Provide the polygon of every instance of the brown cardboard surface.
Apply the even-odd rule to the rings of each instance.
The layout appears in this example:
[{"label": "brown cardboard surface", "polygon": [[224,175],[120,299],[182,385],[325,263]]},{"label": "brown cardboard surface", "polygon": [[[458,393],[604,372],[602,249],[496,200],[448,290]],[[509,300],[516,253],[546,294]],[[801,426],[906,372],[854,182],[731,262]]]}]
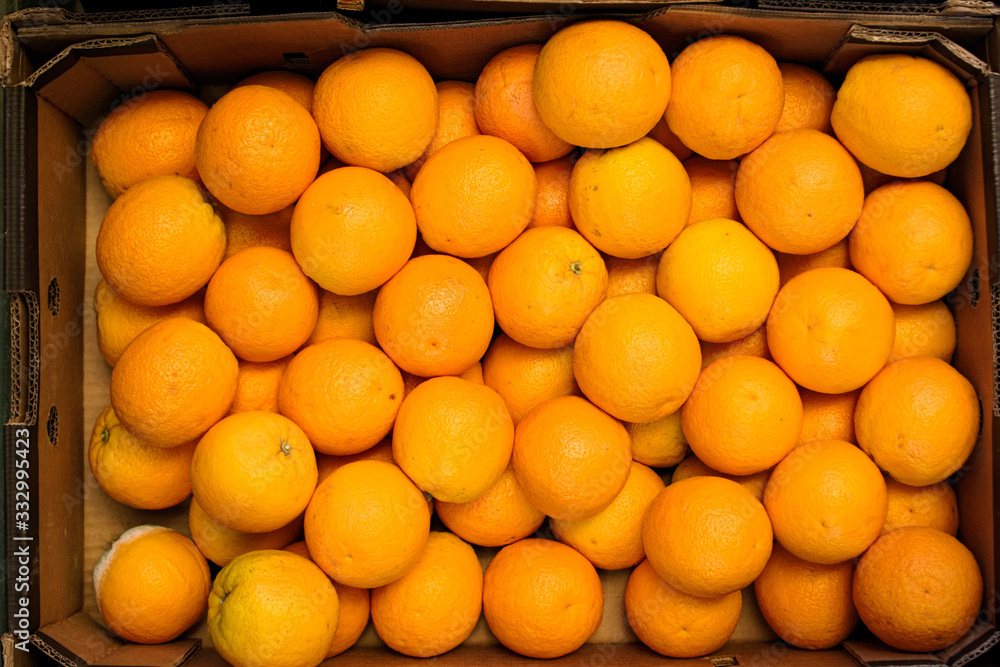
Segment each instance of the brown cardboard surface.
[{"label": "brown cardboard surface", "polygon": [[[568,656],[542,661],[525,658],[503,647],[493,648],[462,646],[450,652],[432,659],[435,666],[446,667],[521,665],[589,666],[662,664],[679,667],[726,667],[731,664],[746,667],[852,667],[857,664],[848,654],[839,649],[812,652],[791,648],[782,643],[762,643],[752,644],[732,642],[726,647],[706,657],[687,659],[667,659],[641,644],[620,644],[586,645]],[[323,667],[359,667],[427,664],[426,660],[407,657],[391,651],[368,648],[355,647],[340,655],[322,662]],[[202,649],[186,664],[190,667],[223,667],[228,664],[212,649]]]},{"label": "brown cardboard surface", "polygon": [[83,526],[72,520],[74,503],[80,501],[71,493],[50,493],[48,489],[76,490],[82,479],[82,467],[77,448],[83,434],[81,406],[83,393],[82,334],[76,309],[84,301],[82,268],[77,255],[84,239],[84,181],[79,170],[62,170],[62,148],[72,142],[77,136],[75,122],[42,100],[38,105],[39,125],[47,129],[39,138],[38,182],[39,186],[39,285],[46,295],[40,311],[40,371],[47,380],[39,385],[39,419],[46,428],[40,428],[37,445],[39,469],[46,471],[39,484],[39,543],[61,546],[41,550],[39,563],[41,588],[40,623],[47,624],[64,618],[80,607]]},{"label": "brown cardboard surface", "polygon": [[199,641],[191,639],[181,639],[161,645],[143,646],[123,642],[107,634],[87,614],[79,613],[47,627],[34,638],[34,643],[46,654],[59,662],[70,666],[78,664],[138,667],[176,667],[186,662],[200,647]]},{"label": "brown cardboard surface", "polygon": [[[568,20],[587,18],[569,5],[556,11],[511,19],[490,19],[443,24],[411,22],[406,6],[393,4],[388,8],[361,15],[369,25],[336,14],[297,14],[274,17],[244,16],[232,9],[216,14],[204,12],[182,17],[168,11],[139,13],[142,21],[83,20],[72,14],[51,10],[17,14],[6,23],[17,29],[19,50],[40,59],[50,59],[70,45],[97,37],[110,38],[132,37],[137,33],[156,34],[199,83],[231,82],[262,69],[292,66],[314,76],[342,53],[371,46],[396,46],[427,62],[434,77],[466,79],[490,57],[508,45],[543,40]],[[891,29],[917,31],[932,27],[957,43],[970,46],[980,41],[993,26],[989,17],[974,16],[813,13],[800,13],[795,16],[795,30],[784,29],[781,20],[788,12],[715,6],[678,4],[652,12],[650,21],[642,22],[659,39],[669,54],[679,49],[690,36],[703,33],[735,32],[758,41],[781,59],[804,61],[808,54],[824,51],[824,45],[833,46],[852,24],[867,22]],[[447,31],[447,41],[431,34],[414,37],[408,33]],[[229,57],[238,43],[255,45],[240,50],[240,59]],[[18,67],[3,72],[10,83],[17,82]],[[463,32],[463,26],[475,27],[476,37]],[[657,19],[666,13],[670,19]]]},{"label": "brown cardboard surface", "polygon": [[[98,352],[91,298],[99,277],[94,254],[95,235],[110,201],[85,153],[88,131],[105,110],[79,95],[97,70],[117,73],[113,85],[98,92],[106,105],[114,102],[115,92],[142,83],[123,48],[140,47],[133,55],[184,63],[175,70],[229,82],[285,59],[286,49],[298,43],[313,65],[333,59],[347,48],[383,45],[400,47],[427,61],[438,77],[470,79],[487,59],[510,44],[545,40],[558,25],[543,17],[513,23],[500,21],[431,28],[358,32],[349,22],[328,18],[316,21],[284,20],[225,25],[191,21],[152,37],[104,40],[110,56],[95,48],[86,58],[68,50],[60,76],[36,81],[46,96],[39,104],[39,121],[46,126],[45,139],[39,141],[39,245],[43,258],[35,277],[40,335],[39,350],[46,377],[38,398],[37,438],[40,464],[46,467],[39,485],[46,498],[40,509],[44,534],[49,547],[42,568],[43,626],[37,640],[54,652],[93,664],[174,664],[180,649],[171,645],[161,654],[134,645],[109,648],[92,593],[91,569],[104,550],[126,527],[153,522],[187,533],[187,504],[162,512],[143,512],[122,506],[102,493],[90,474],[85,455],[92,423],[107,403],[110,371]],[[813,15],[791,17],[773,12],[723,12],[711,7],[674,8],[645,17],[642,24],[668,48],[681,49],[688,36],[715,30],[742,34],[775,50],[779,59],[818,62],[837,52],[836,70],[859,54],[866,32],[852,30],[850,21]],[[972,282],[967,283],[968,306],[956,306],[960,350],[955,363],[974,382],[988,411],[993,402],[993,368],[982,356],[992,345],[989,300],[995,247],[995,193],[967,174],[982,172],[987,159],[993,160],[992,132],[975,134],[952,171],[951,184],[971,212],[977,235],[976,260],[980,297],[972,304]],[[993,498],[998,463],[993,458],[993,422],[988,418],[978,447],[958,486],[962,507],[963,533],[984,569],[988,591],[996,590],[995,506],[982,498]],[[749,590],[744,593],[744,612],[732,641],[717,654],[718,664],[733,656],[743,665],[854,665],[845,651],[801,652],[775,642]],[[557,662],[577,664],[644,664],[657,656],[636,641],[625,620],[623,597],[628,572],[601,573],[606,599],[605,619],[587,647]],[[497,645],[482,619],[466,646],[435,660],[447,664],[508,664],[525,661]],[[370,625],[357,648],[328,664],[395,664],[411,661],[383,649]],[[961,63],[967,55],[935,37],[905,36],[934,57]],[[976,118],[982,122],[991,111],[985,77],[978,72]],[[855,656],[902,658],[878,644],[851,643]],[[53,276],[59,279],[61,305],[55,316],[48,309],[46,287]],[[55,447],[47,441],[46,423],[50,406],[57,406],[60,427]],[[992,610],[969,640],[973,645],[992,633]],[[214,651],[201,651],[190,664],[223,664]],[[221,64],[212,60],[248,51],[252,60]],[[186,636],[208,640],[204,621]],[[85,127],[77,127],[55,104],[66,106]],[[957,31],[966,38],[983,27],[969,25]],[[495,550],[480,550],[484,567]],[[675,664],[713,664],[700,659]]]},{"label": "brown cardboard surface", "polygon": [[191,90],[193,86],[187,74],[156,38],[148,36],[111,40],[99,39],[68,47],[46,67],[35,72],[27,82],[39,92],[40,96],[87,126],[106,112],[114,103],[155,87],[164,87]]}]

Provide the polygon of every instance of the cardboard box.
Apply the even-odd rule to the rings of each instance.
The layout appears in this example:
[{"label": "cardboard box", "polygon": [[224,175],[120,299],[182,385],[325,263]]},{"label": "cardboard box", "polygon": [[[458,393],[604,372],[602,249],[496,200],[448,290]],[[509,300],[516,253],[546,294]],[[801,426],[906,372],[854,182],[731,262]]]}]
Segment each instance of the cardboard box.
[{"label": "cardboard box", "polygon": [[[97,351],[91,296],[99,278],[92,248],[108,199],[88,159],[88,141],[100,118],[125,98],[160,86],[196,91],[210,102],[243,76],[266,69],[290,68],[315,76],[342,54],[376,45],[403,49],[422,61],[436,79],[472,80],[494,54],[517,43],[542,42],[576,16],[573,3],[558,11],[518,18],[486,18],[445,23],[410,23],[404,5],[392,2],[365,11],[366,25],[333,13],[254,16],[242,5],[219,4],[198,10],[150,11],[82,17],[57,10],[31,10],[6,17],[0,27],[0,73],[4,86],[4,289],[10,316],[0,318],[0,337],[9,339],[10,355],[0,359],[9,378],[4,431],[4,547],[6,551],[3,665],[43,664],[43,653],[66,665],[218,665],[223,663],[208,647],[204,622],[179,641],[153,647],[124,644],[103,631],[93,599],[89,572],[108,543],[131,524],[159,523],[187,532],[187,504],[160,512],[139,512],[114,503],[97,487],[86,465],[86,445],[94,419],[107,402],[109,370]],[[910,655],[890,650],[861,631],[839,650],[802,652],[775,640],[747,591],[743,618],[730,644],[708,659],[675,661],[683,665],[801,665],[839,667],[861,662],[871,665],[962,665],[998,642],[997,482],[1000,471],[996,358],[1000,337],[1000,291],[997,236],[1000,158],[996,121],[1000,102],[1000,80],[993,12],[939,11],[893,15],[842,12],[741,9],[721,6],[679,4],[628,17],[656,38],[671,57],[696,38],[722,33],[742,35],[767,48],[778,60],[802,62],[822,69],[836,82],[856,60],[870,53],[901,51],[923,55],[947,66],[967,84],[973,101],[974,127],[966,148],[949,172],[948,185],[969,210],[976,236],[974,262],[954,301],[959,334],[955,365],[973,382],[983,402],[981,439],[956,484],[961,508],[961,537],[978,558],[985,579],[984,609],[972,632],[955,646],[936,655]],[[555,664],[643,664],[657,656],[632,636],[624,617],[623,592],[628,572],[602,573],[606,594],[605,621],[589,645]],[[482,622],[466,645],[437,659],[439,664],[510,664],[525,660],[497,645]],[[382,647],[370,627],[358,646],[334,661],[345,664],[396,664],[410,661]]]}]

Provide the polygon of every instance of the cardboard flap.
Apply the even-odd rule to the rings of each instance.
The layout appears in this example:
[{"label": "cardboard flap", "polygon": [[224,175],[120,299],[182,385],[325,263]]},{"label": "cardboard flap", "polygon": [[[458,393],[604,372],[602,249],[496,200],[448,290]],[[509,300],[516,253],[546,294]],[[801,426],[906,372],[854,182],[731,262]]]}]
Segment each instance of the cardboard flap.
[{"label": "cardboard flap", "polygon": [[823,69],[826,73],[842,74],[864,56],[874,52],[905,53],[926,57],[947,67],[968,85],[990,73],[989,66],[970,52],[937,32],[906,32],[873,28],[855,25],[847,33],[841,42],[826,61]]},{"label": "cardboard flap", "polygon": [[86,127],[108,112],[117,102],[159,88],[194,89],[194,83],[183,67],[155,35],[143,35],[129,38],[94,39],[67,48],[40,68],[24,82],[39,95]]},{"label": "cardboard flap", "polygon": [[200,649],[200,639],[181,639],[158,645],[139,645],[127,643],[113,637],[85,613],[77,613],[63,621],[41,628],[32,638],[32,643],[48,656],[68,667],[80,667],[86,665],[98,665],[140,667],[181,667]]},{"label": "cardboard flap", "polygon": [[862,664],[872,667],[911,667],[961,667],[986,653],[1000,641],[1000,632],[990,624],[980,623],[975,626],[960,640],[945,650],[933,654],[925,653],[902,654],[875,639],[857,640],[849,640],[843,644],[846,651]]},{"label": "cardboard flap", "polygon": [[937,3],[893,2],[870,2],[843,0],[759,0],[758,7],[762,9],[774,9],[821,12],[867,13],[886,14],[913,14],[955,16],[995,16],[1000,14],[1000,8],[985,0],[947,0]]}]

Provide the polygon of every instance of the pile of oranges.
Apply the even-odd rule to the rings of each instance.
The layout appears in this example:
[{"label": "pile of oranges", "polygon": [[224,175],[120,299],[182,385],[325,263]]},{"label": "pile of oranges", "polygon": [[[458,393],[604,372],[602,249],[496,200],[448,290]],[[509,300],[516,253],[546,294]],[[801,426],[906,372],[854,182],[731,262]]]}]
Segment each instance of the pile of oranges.
[{"label": "pile of oranges", "polygon": [[[979,567],[959,540],[955,493],[947,481],[963,467],[977,439],[981,411],[975,389],[949,362],[956,346],[955,321],[944,298],[960,283],[972,259],[972,227],[962,204],[940,184],[971,132],[971,105],[961,82],[940,64],[911,55],[874,55],[856,62],[837,89],[816,70],[776,60],[746,38],[724,35],[694,41],[671,63],[651,36],[625,21],[593,20],[567,26],[543,45],[520,45],[497,53],[474,82],[434,81],[421,63],[397,49],[373,48],[341,57],[314,82],[296,73],[266,72],[240,82],[210,108],[187,92],[153,91],[112,111],[94,136],[93,161],[113,201],[95,246],[102,280],[95,295],[100,351],[111,366],[110,403],[94,427],[89,456],[94,477],[112,498],[133,507],[156,511],[190,499],[190,538],[163,527],[139,525],[123,534],[96,566],[93,583],[107,627],[131,642],[158,643],[178,637],[206,613],[213,646],[233,665],[313,665],[354,645],[370,619],[388,647],[410,656],[438,656],[466,640],[482,614],[498,641],[526,657],[561,657],[585,644],[606,614],[624,614],[640,640],[662,655],[693,658],[723,647],[740,619],[743,589],[753,585],[763,615],[781,638],[799,648],[826,649],[849,637],[859,620],[888,645],[907,651],[934,651],[952,644],[971,627],[983,596]],[[606,608],[597,569],[631,569],[623,610]],[[474,546],[500,548],[484,571]]]}]

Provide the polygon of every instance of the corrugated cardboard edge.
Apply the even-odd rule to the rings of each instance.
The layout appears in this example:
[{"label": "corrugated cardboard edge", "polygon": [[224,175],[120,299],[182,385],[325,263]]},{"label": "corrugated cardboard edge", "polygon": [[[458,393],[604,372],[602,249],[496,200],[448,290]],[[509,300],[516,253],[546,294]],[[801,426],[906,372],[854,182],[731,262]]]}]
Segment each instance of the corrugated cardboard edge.
[{"label": "corrugated cardboard edge", "polygon": [[[111,636],[82,611],[62,621],[42,628],[31,638],[32,644],[48,656],[66,667],[80,667],[84,665],[127,665],[131,667],[179,667],[187,662],[200,650],[201,642],[197,639],[181,639],[153,646],[140,646],[124,642]],[[142,656],[143,660],[136,660],[137,655]]]},{"label": "corrugated cardboard edge", "polygon": [[888,30],[855,25],[848,32],[844,38],[825,63],[824,71],[843,72],[858,59],[845,54],[850,46],[855,45],[869,47],[873,45],[883,45],[894,50],[907,49],[911,50],[929,49],[941,55],[945,60],[944,64],[968,83],[982,78],[991,71],[987,64],[966,49],[936,32],[916,32]]},{"label": "corrugated cardboard edge", "polygon": [[3,427],[4,527],[6,627],[2,629],[11,636],[10,651],[15,641],[22,643],[39,624],[39,554],[38,547],[39,521],[37,495],[39,486],[37,449],[30,444],[37,443],[37,413],[40,369],[39,358],[40,336],[39,332],[37,230],[37,132],[34,94],[23,88],[4,91],[4,108],[4,289],[9,298],[9,369],[10,414]]},{"label": "corrugated cardboard edge", "polygon": [[940,3],[906,2],[888,2],[882,3],[845,0],[760,0],[757,8],[804,11],[888,14],[911,14],[953,16],[995,16],[1000,14],[1000,8],[985,0],[946,0]]},{"label": "corrugated cardboard edge", "polygon": [[[21,85],[32,89],[41,97],[75,118],[86,126],[107,112],[116,101],[120,102],[130,96],[161,87],[192,91],[196,89],[193,79],[182,64],[155,35],[144,34],[132,37],[91,39],[66,48],[25,79]],[[148,82],[129,90],[124,90],[116,85],[113,70],[115,60],[142,55],[147,62]],[[81,91],[79,86],[71,86],[67,89],[61,77],[76,66],[90,72],[92,85],[85,86],[86,90]],[[85,106],[74,105],[74,99],[87,98]],[[94,88],[103,88],[104,95]]]}]

